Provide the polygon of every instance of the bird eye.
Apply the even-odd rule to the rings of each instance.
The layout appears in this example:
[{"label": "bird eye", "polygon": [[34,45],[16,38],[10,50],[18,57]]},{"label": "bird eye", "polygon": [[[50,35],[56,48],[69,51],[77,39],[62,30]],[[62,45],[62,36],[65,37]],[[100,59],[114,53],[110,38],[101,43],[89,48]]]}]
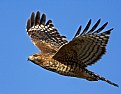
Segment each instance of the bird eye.
[{"label": "bird eye", "polygon": [[34,58],[35,57],[39,56],[37,54],[33,54]]}]

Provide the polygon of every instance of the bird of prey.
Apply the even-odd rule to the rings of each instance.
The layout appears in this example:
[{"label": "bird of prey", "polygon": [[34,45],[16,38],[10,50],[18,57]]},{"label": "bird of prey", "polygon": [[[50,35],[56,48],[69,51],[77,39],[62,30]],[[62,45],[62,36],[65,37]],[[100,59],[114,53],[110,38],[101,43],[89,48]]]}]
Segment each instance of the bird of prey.
[{"label": "bird of prey", "polygon": [[85,79],[89,81],[96,81],[101,80],[106,82],[110,84],[118,87],[118,85],[99,75],[92,72],[87,69],[87,66],[94,64],[105,54],[106,50],[106,46],[108,42],[110,33],[113,29],[113,28],[103,32],[100,32],[107,26],[108,22],[107,22],[99,28],[97,29],[98,26],[101,20],[101,19],[98,20],[93,27],[89,30],[89,28],[91,24],[91,18],[89,21],[83,31],[80,34],[81,28],[81,26],[80,26],[75,35],[71,41],[67,41],[65,36],[62,36],[54,26],[51,19],[46,22],[46,15],[44,14],[43,13],[41,17],[39,11],[37,11],[36,16],[34,12],[32,12],[31,17],[28,19],[26,27],[27,34],[28,34],[33,44],[39,48],[39,50],[42,50],[38,53],[36,53],[28,57],[28,61],[29,60],[47,70],[55,72],[62,75],[67,76],[81,78]]}]

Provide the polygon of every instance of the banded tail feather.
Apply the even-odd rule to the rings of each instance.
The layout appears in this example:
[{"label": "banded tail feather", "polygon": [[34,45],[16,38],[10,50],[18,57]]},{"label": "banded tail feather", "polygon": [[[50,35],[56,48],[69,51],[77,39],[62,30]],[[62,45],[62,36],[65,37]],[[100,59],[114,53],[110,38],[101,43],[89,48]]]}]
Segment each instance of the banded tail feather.
[{"label": "banded tail feather", "polygon": [[92,81],[96,81],[101,80],[106,82],[114,86],[119,87],[119,85],[103,77],[99,75],[94,73],[95,72],[88,71],[90,70],[85,69],[86,73],[88,73],[89,76],[91,76],[87,78],[87,80]]}]

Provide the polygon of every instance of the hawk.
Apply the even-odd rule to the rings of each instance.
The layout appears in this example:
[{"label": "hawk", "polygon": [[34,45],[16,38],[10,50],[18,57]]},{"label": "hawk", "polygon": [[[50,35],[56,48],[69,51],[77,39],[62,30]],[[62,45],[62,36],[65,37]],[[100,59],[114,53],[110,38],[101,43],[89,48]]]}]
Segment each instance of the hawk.
[{"label": "hawk", "polygon": [[46,23],[46,16],[44,13],[40,18],[40,13],[39,11],[35,14],[33,11],[30,18],[28,19],[26,27],[27,34],[28,34],[33,44],[38,47],[41,52],[37,53],[34,54],[28,57],[28,60],[31,61],[36,64],[47,70],[55,72],[62,75],[67,76],[81,78],[85,79],[89,81],[96,81],[101,80],[106,82],[110,84],[118,87],[118,85],[112,82],[105,78],[98,75],[93,72],[89,71],[87,68],[87,66],[94,64],[99,60],[106,51],[106,46],[108,42],[110,33],[113,29],[113,28],[103,32],[100,32],[107,26],[108,22],[107,22],[102,26],[98,29],[96,30],[101,20],[100,18],[93,27],[89,30],[88,30],[91,24],[91,18],[89,21],[83,31],[80,34],[81,29],[81,25],[79,28],[76,33],[74,37],[71,41],[67,41],[65,36],[60,35],[60,34],[57,29],[56,29],[52,23],[52,20],[48,20]]}]

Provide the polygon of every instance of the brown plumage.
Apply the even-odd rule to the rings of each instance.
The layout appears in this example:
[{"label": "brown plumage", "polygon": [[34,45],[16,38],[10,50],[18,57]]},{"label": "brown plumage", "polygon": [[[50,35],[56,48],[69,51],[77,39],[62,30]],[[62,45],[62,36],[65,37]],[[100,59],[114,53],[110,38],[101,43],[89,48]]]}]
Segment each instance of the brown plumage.
[{"label": "brown plumage", "polygon": [[65,36],[61,36],[58,32],[54,27],[51,20],[48,20],[46,24],[46,16],[44,13],[40,19],[40,12],[38,11],[35,16],[34,11],[32,14],[30,18],[28,19],[26,29],[27,29],[27,33],[31,39],[34,45],[38,47],[41,51],[41,52],[34,54],[28,57],[28,61],[29,60],[38,65],[46,69],[57,73],[62,75],[69,76],[86,79],[90,81],[97,81],[99,80],[106,81],[106,82],[115,86],[119,86],[118,85],[86,69],[87,66],[96,63],[97,59],[98,61],[106,51],[106,46],[108,42],[109,36],[111,32],[114,29],[110,29],[106,31],[102,32],[101,31],[105,28],[108,23],[109,22],[107,22],[97,30],[96,29],[99,24],[101,20],[99,19],[93,27],[89,30],[88,30],[91,24],[91,18],[82,33],[80,33],[81,29],[81,25],[79,28],[73,39],[69,42],[67,41]]}]

